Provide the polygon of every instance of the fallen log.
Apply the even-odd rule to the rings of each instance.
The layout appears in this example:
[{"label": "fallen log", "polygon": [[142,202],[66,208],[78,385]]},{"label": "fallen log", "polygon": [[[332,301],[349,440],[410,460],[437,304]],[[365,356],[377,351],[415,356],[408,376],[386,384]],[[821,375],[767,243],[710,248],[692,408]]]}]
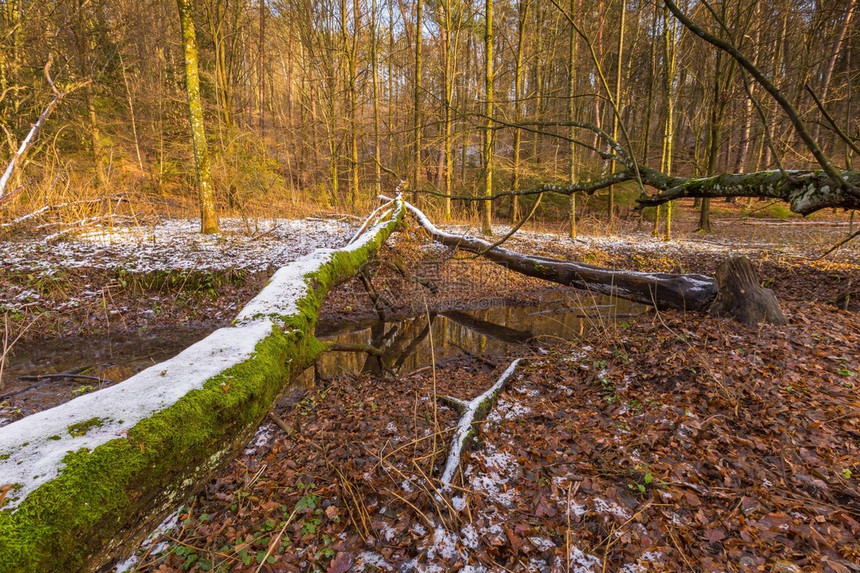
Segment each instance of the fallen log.
[{"label": "fallen log", "polygon": [[405,202],[405,206],[416,218],[432,239],[445,245],[475,253],[518,273],[597,293],[613,296],[653,306],[659,310],[709,311],[713,316],[730,316],[746,324],[768,323],[782,325],[786,320],[772,291],[762,288],[754,268],[746,257],[731,257],[718,269],[717,278],[696,274],[651,273],[608,269],[580,263],[523,254],[491,244],[478,238],[450,234],[436,228],[419,209]]},{"label": "fallen log", "polygon": [[522,254],[502,247],[493,247],[490,243],[474,237],[453,235],[440,230],[433,225],[425,214],[409,203],[404,203],[432,239],[445,245],[475,253],[519,273],[596,293],[614,296],[654,306],[661,310],[670,309],[700,311],[707,310],[716,297],[718,290],[717,281],[711,277],[693,274],[650,273],[607,269],[591,265]]},{"label": "fallen log", "polygon": [[469,437],[475,434],[474,425],[480,422],[487,416],[506,383],[510,379],[521,360],[518,358],[513,361],[503,373],[494,385],[480,395],[468,402],[449,396],[440,397],[440,399],[459,410],[461,414],[452,442],[451,448],[440,480],[444,489],[448,489],[459,466],[461,457]]},{"label": "fallen log", "polygon": [[244,446],[292,379],[315,361],[325,347],[313,335],[323,297],[335,285],[351,278],[400,224],[404,213],[400,199],[376,224],[345,248],[318,250],[279,269],[266,287],[241,311],[231,327],[221,329],[169,360],[154,366],[117,385],[84,396],[0,428],[0,487],[9,489],[0,509],[0,571],[74,571],[98,569],[129,552],[146,534]]}]

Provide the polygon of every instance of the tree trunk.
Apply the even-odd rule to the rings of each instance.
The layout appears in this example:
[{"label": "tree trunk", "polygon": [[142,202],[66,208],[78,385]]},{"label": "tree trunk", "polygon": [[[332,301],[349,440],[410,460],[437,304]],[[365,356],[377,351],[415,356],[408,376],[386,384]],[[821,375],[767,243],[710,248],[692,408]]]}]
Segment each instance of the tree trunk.
[{"label": "tree trunk", "polygon": [[636,272],[610,269],[578,263],[527,255],[496,246],[477,238],[446,233],[436,228],[420,210],[406,202],[406,208],[411,211],[433,240],[454,248],[476,253],[515,272],[595,293],[613,296],[653,306],[659,310],[709,311],[718,316],[731,316],[744,323],[757,323],[786,324],[772,291],[758,287],[758,279],[748,259],[730,259],[720,268],[716,279],[704,275]]},{"label": "tree trunk", "polygon": [[673,309],[703,311],[707,309],[717,295],[717,284],[713,278],[701,275],[687,275],[660,273],[649,273],[612,270],[584,264],[562,261],[536,256],[530,256],[499,247],[494,247],[489,243],[480,239],[449,234],[438,230],[421,211],[407,203],[407,208],[414,214],[433,239],[445,245],[476,253],[515,272],[600,294],[610,295],[654,306],[659,309]]},{"label": "tree trunk", "polygon": [[[493,194],[493,173],[494,135],[492,118],[494,111],[494,57],[493,44],[494,40],[493,21],[493,0],[486,0],[485,5],[485,95],[486,99],[485,110],[486,121],[485,126],[484,149],[484,195],[490,198]],[[492,201],[488,199],[482,202],[481,225],[481,230],[484,235],[492,235]]]},{"label": "tree trunk", "polygon": [[[577,144],[575,143],[576,129],[573,125],[575,118],[576,67],[577,43],[577,34],[573,26],[570,26],[569,35],[569,52],[568,57],[569,61],[568,74],[568,104],[567,108],[568,120],[571,125],[569,132],[570,141],[569,146],[569,180],[571,184],[575,183],[578,177],[577,172],[576,154]],[[573,239],[577,238],[576,215],[576,194],[571,192],[569,205],[570,215],[568,232],[569,238]],[[570,7],[573,17],[577,17],[579,0],[571,0]]]},{"label": "tree trunk", "polygon": [[[530,0],[520,0],[518,8],[517,46],[514,66],[514,112],[515,122],[519,123],[522,118],[522,104],[523,62],[525,38],[525,28],[530,4]],[[520,129],[515,128],[512,135],[513,157],[512,189],[519,189],[520,185],[522,133]],[[515,195],[512,199],[511,221],[514,225],[519,219],[519,198]]]},{"label": "tree trunk", "polygon": [[786,320],[775,296],[771,290],[760,286],[758,276],[750,261],[745,257],[733,257],[724,262],[717,270],[716,277],[719,287],[719,292],[710,310],[712,316],[730,316],[737,320],[746,324],[757,324],[763,322],[780,325],[786,324]]},{"label": "tree trunk", "polygon": [[[614,102],[612,140],[618,141],[619,122],[621,121],[620,115],[622,107],[621,99],[622,91],[622,70],[624,43],[624,37],[626,25],[626,1],[620,2],[620,22],[618,35],[617,62]],[[608,192],[608,208],[609,230],[611,234],[613,232],[615,213],[615,200],[614,187],[610,186]],[[617,165],[613,160],[611,168],[612,173],[616,173]]]},{"label": "tree trunk", "polygon": [[414,44],[415,56],[414,62],[413,95],[413,163],[411,185],[414,200],[418,200],[418,188],[422,163],[421,158],[422,147],[421,112],[421,94],[423,27],[423,0],[416,0],[416,23]]},{"label": "tree trunk", "polygon": [[203,116],[199,85],[197,44],[192,16],[192,0],[177,0],[182,35],[186,77],[186,88],[189,111],[189,117],[198,185],[201,217],[201,232],[207,234],[219,232],[214,196],[211,179],[208,150],[203,121]]}]

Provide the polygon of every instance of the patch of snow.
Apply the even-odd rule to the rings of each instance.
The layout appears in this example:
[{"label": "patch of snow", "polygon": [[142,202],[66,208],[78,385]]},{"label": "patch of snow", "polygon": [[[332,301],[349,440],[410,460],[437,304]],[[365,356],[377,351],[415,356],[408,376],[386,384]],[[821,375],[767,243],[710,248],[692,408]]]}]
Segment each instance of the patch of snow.
[{"label": "patch of snow", "polygon": [[268,443],[271,439],[273,428],[270,424],[263,424],[257,431],[253,443],[246,448],[243,453],[249,456],[255,454],[258,448]]},{"label": "patch of snow", "polygon": [[387,571],[395,571],[394,567],[381,555],[374,552],[364,551],[358,555],[355,564],[357,570],[366,570],[372,567]]},{"label": "patch of snow", "polygon": [[390,542],[398,533],[386,523],[383,523],[380,529],[381,534],[386,542]]},{"label": "patch of snow", "polygon": [[407,479],[406,479],[401,483],[401,487],[405,492],[410,493],[414,491],[414,489],[412,485],[411,480]]},{"label": "patch of snow", "polygon": [[630,514],[628,510],[614,502],[609,501],[609,502],[599,497],[595,497],[593,501],[595,509],[597,512],[603,515],[610,515],[622,520],[626,520],[630,518]]},{"label": "patch of snow", "polygon": [[527,395],[529,397],[534,397],[540,395],[540,390],[533,388],[527,388],[519,386],[513,389],[518,393]]},{"label": "patch of snow", "polygon": [[466,504],[465,498],[461,496],[454,496],[451,500],[452,507],[457,511],[461,511],[465,508]]},{"label": "patch of snow", "polygon": [[[147,549],[155,540],[164,534],[172,532],[176,528],[180,514],[184,513],[184,507],[172,513],[161,522],[140,545],[138,549],[127,559],[117,564],[116,569],[116,573],[125,573],[126,571],[133,570],[139,561],[138,551]],[[164,542],[160,542],[149,553],[156,554],[160,553],[166,545]]]},{"label": "patch of snow", "polygon": [[89,267],[98,268],[122,268],[135,272],[147,272],[166,269],[207,271],[233,269],[262,271],[272,266],[281,266],[318,248],[345,242],[352,225],[332,220],[307,219],[301,220],[260,220],[252,233],[241,219],[221,218],[219,222],[222,232],[218,235],[202,235],[199,231],[199,221],[191,219],[173,219],[161,221],[153,225],[125,227],[95,227],[77,235],[67,234],[62,241],[50,246],[50,255],[46,256],[44,239],[37,237],[0,242],[0,256],[9,270],[48,270]]},{"label": "patch of snow", "polygon": [[531,409],[516,401],[509,400],[505,397],[501,397],[494,408],[487,418],[488,422],[495,424],[499,424],[504,420],[512,420],[524,417],[531,412]]},{"label": "patch of snow", "polygon": [[269,281],[268,288],[264,289],[247,304],[236,318],[240,323],[254,320],[264,317],[290,316],[299,313],[296,304],[308,291],[310,287],[305,280],[305,276],[319,269],[321,265],[328,261],[335,251],[327,249],[320,249],[279,269]]},{"label": "patch of snow", "polygon": [[419,523],[417,522],[412,525],[411,530],[414,533],[419,536],[424,536],[427,532],[427,530]]},{"label": "patch of snow", "polygon": [[458,535],[447,531],[441,526],[437,526],[434,532],[433,540],[431,545],[427,551],[427,556],[432,559],[438,555],[444,559],[451,559],[459,555],[457,548]]},{"label": "patch of snow", "polygon": [[549,539],[542,537],[535,536],[528,538],[530,542],[534,545],[537,550],[543,552],[551,549],[557,546]]},{"label": "patch of snow", "polygon": [[[571,546],[570,551],[567,557],[568,563],[561,563],[561,560],[557,558],[555,565],[564,569],[577,573],[593,573],[602,563],[598,557],[584,552],[576,546]],[[567,567],[569,563],[569,570]]]},{"label": "patch of snow", "polygon": [[582,347],[578,352],[574,352],[568,357],[566,357],[562,360],[569,362],[579,362],[583,360],[587,357],[589,353],[592,349],[593,346],[587,345]]},{"label": "patch of snow", "polygon": [[485,493],[489,500],[507,506],[512,506],[517,492],[512,488],[503,492],[502,487],[509,482],[512,476],[516,474],[518,466],[513,457],[506,452],[495,452],[491,444],[488,453],[482,452],[472,452],[472,458],[483,463],[486,468],[486,474],[478,475],[469,475],[468,468],[466,474],[472,489]]},{"label": "patch of snow", "polygon": [[643,554],[639,559],[640,561],[651,562],[658,562],[663,559],[663,553],[659,551],[651,551]]},{"label": "patch of snow", "polygon": [[479,546],[479,537],[477,532],[472,524],[466,524],[461,531],[462,539],[464,546],[470,549],[477,549]]}]

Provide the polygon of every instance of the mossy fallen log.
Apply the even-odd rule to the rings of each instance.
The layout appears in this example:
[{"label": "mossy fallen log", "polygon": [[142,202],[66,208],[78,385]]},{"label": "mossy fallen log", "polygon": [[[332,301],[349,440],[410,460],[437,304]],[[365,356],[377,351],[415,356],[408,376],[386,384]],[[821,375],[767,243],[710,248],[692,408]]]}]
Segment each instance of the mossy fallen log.
[{"label": "mossy fallen log", "polygon": [[82,397],[0,428],[0,486],[10,486],[0,508],[0,572],[39,571],[76,571],[100,568],[130,551],[156,525],[245,444],[292,379],[317,359],[324,346],[312,335],[323,298],[333,286],[352,277],[402,222],[403,208],[399,200],[372,227],[341,250],[321,249],[281,268],[262,291],[239,314],[232,327],[220,329],[172,359],[152,367],[118,385]]},{"label": "mossy fallen log", "polygon": [[610,269],[580,263],[518,253],[473,237],[453,235],[440,230],[433,225],[424,213],[409,203],[404,203],[432,239],[445,245],[478,254],[513,271],[529,276],[593,292],[651,305],[660,310],[710,311],[714,316],[728,316],[747,324],[766,323],[780,325],[787,323],[772,292],[759,286],[759,279],[751,263],[745,257],[730,257],[719,270],[716,278],[695,274],[652,273]]}]

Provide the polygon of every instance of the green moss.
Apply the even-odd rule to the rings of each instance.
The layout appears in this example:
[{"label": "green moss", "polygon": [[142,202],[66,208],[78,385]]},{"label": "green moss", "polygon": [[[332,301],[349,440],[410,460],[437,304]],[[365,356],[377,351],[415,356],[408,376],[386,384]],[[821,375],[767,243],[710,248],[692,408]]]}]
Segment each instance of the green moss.
[{"label": "green moss", "polygon": [[12,456],[9,455],[11,454],[4,454],[0,455],[0,461],[2,461],[7,459]]},{"label": "green moss", "polygon": [[745,216],[756,218],[771,218],[783,220],[788,219],[792,217],[796,217],[784,203],[780,202],[773,202],[761,208],[756,208],[744,213]]},{"label": "green moss", "polygon": [[85,421],[73,424],[68,427],[68,433],[74,437],[83,436],[95,427],[102,427],[103,421],[99,418],[95,417]]},{"label": "green moss", "polygon": [[54,435],[50,436],[46,439],[49,440],[56,441],[61,440],[61,437],[58,435]]},{"label": "green moss", "polygon": [[[60,474],[28,495],[15,510],[0,510],[0,571],[79,571],[103,564],[107,558],[157,524],[158,520],[233,454],[246,444],[288,382],[313,363],[323,350],[323,345],[311,335],[325,294],[336,284],[350,278],[396,227],[399,221],[390,223],[373,241],[353,252],[339,252],[309,279],[312,288],[298,303],[299,313],[283,318],[283,327],[273,326],[271,333],[257,344],[253,356],[207,381],[201,389],[190,392],[173,405],[137,423],[126,435],[96,447],[67,453]],[[77,426],[95,426],[94,419],[68,427],[70,432]]]}]

